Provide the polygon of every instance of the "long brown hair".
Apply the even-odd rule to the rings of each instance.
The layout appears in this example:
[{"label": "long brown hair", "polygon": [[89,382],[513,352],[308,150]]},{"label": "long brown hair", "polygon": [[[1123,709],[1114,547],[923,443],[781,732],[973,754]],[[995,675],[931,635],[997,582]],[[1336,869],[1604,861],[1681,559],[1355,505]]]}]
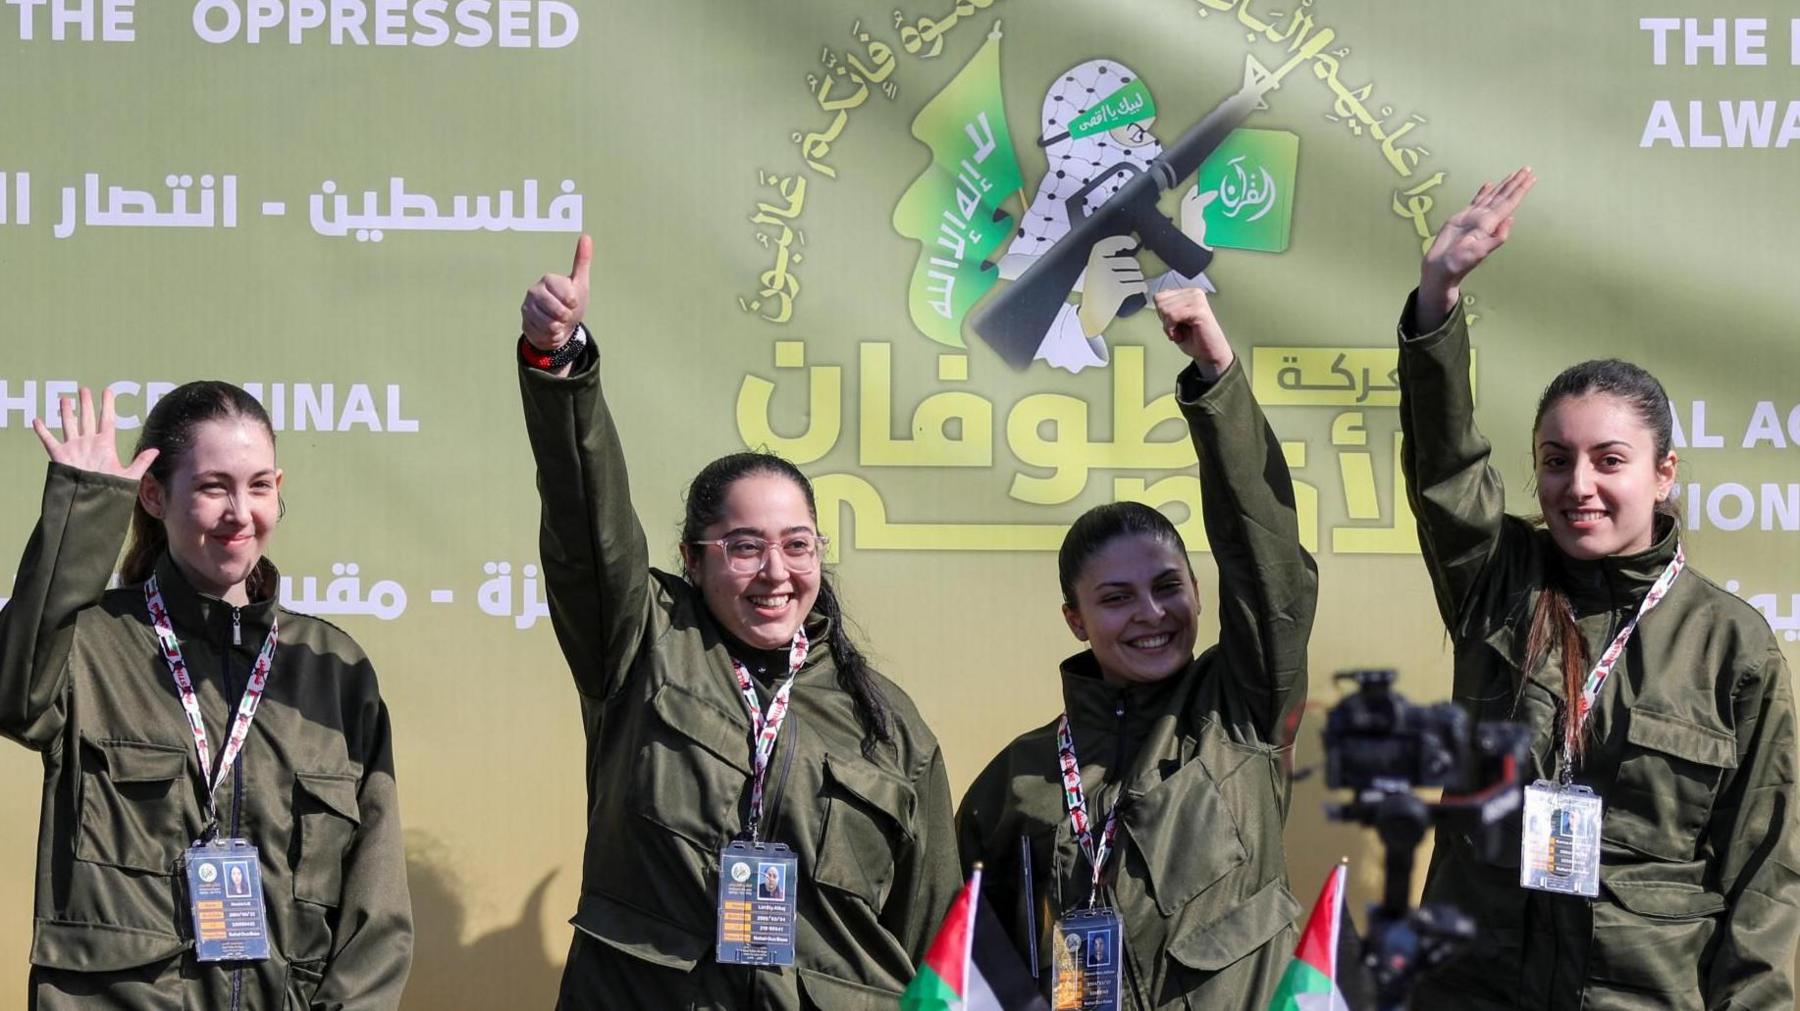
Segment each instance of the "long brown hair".
[{"label": "long brown hair", "polygon": [[[1616,359],[1587,361],[1567,368],[1548,385],[1540,398],[1533,424],[1534,462],[1536,457],[1535,435],[1547,412],[1563,400],[1601,394],[1617,398],[1629,406],[1653,436],[1656,460],[1664,460],[1672,449],[1673,425],[1669,399],[1659,380],[1637,365]],[[1578,706],[1593,660],[1576,622],[1567,592],[1555,582],[1556,566],[1551,566],[1536,601],[1527,638],[1525,670],[1532,671],[1543,663],[1552,649],[1559,649],[1565,699],[1563,737],[1578,715]],[[1677,506],[1672,495],[1657,504],[1656,513],[1678,518]],[[1570,762],[1579,762],[1586,748],[1583,736],[1574,735]]]},{"label": "long brown hair", "polygon": [[[160,453],[147,472],[166,489],[170,486],[170,479],[192,447],[196,431],[202,423],[215,420],[248,419],[266,430],[273,445],[275,438],[272,422],[261,404],[244,389],[223,381],[210,380],[184,383],[159,399],[147,416],[133,455],[155,448]],[[128,543],[120,572],[124,584],[141,583],[153,573],[158,558],[168,547],[168,537],[162,522],[147,512],[140,497],[133,510]],[[246,581],[246,592],[252,600],[261,599],[273,589],[274,567],[265,559],[260,559]]]}]

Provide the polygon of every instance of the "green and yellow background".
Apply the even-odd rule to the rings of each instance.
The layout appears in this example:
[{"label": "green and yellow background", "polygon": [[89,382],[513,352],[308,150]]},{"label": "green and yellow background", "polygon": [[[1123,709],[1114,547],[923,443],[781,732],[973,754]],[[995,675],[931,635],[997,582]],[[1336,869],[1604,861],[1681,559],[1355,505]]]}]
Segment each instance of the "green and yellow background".
[{"label": "green and yellow background", "polygon": [[[976,337],[962,350],[925,337],[907,309],[920,246],[893,228],[894,206],[932,160],[912,121],[999,28],[999,92],[1028,199],[1046,168],[1036,141],[1044,89],[1064,70],[1100,56],[1129,65],[1152,90],[1165,144],[1241,84],[1247,56],[1272,69],[1325,29],[1330,45],[1293,68],[1248,125],[1299,139],[1287,242],[1280,253],[1220,247],[1209,271],[1217,308],[1289,449],[1322,579],[1308,708],[1295,765],[1313,767],[1337,668],[1394,665],[1415,701],[1447,695],[1450,659],[1406,516],[1396,513],[1392,394],[1279,396],[1283,360],[1381,377],[1422,243],[1485,180],[1527,163],[1541,176],[1508,246],[1470,282],[1481,421],[1519,512],[1530,512],[1528,429],[1537,392],[1565,364],[1602,355],[1635,359],[1664,379],[1683,427],[1689,556],[1711,578],[1761,602],[1783,638],[1800,624],[1800,414],[1795,285],[1798,139],[1777,139],[1800,80],[1784,5],[1447,4],[1422,0],[1040,0],[748,3],[578,1],[579,34],[560,49],[331,45],[328,33],[203,42],[187,0],[138,0],[132,42],[53,41],[44,10],[27,42],[15,7],[0,8],[0,172],[31,174],[31,220],[0,224],[0,557],[17,558],[35,518],[44,456],[27,423],[52,382],[140,384],[121,406],[141,415],[144,385],[206,377],[289,387],[289,417],[278,442],[288,510],[272,554],[285,573],[330,583],[334,563],[406,587],[404,615],[337,617],[374,656],[393,718],[419,938],[409,1008],[547,1007],[567,943],[585,825],[577,700],[548,627],[480,608],[489,563],[509,564],[517,602],[536,551],[537,502],[518,408],[513,353],[520,293],[543,271],[569,269],[573,233],[388,229],[379,243],[318,234],[308,218],[310,194],[386,192],[393,177],[438,201],[573,179],[596,249],[590,314],[653,556],[673,567],[682,488],[704,461],[750,443],[788,448],[818,480],[846,604],[878,665],[910,691],[939,736],[958,792],[1006,741],[1058,712],[1056,662],[1076,648],[1059,615],[1053,547],[1076,514],[1116,496],[1142,497],[1189,521],[1192,457],[1166,399],[1182,361],[1146,313],[1113,322],[1105,368],[1011,371]],[[236,228],[79,227],[57,239],[60,193],[86,176],[167,197],[167,174],[237,176]],[[40,765],[14,748],[0,768],[0,993],[24,998]],[[1299,784],[1288,834],[1294,891],[1310,899],[1332,861],[1348,854],[1360,896],[1379,883],[1378,852],[1365,832],[1324,822],[1322,776]],[[1765,64],[1719,64],[1685,65],[1682,33],[1656,66],[1643,16],[1766,19]],[[1768,147],[1640,145],[1656,101],[1720,134],[1719,101],[1773,103]],[[416,431],[295,427],[292,388],[331,384],[338,414],[359,382],[384,414],[390,386]],[[782,228],[753,220],[791,178],[805,179],[804,203],[787,225],[786,320],[766,294]],[[848,55],[883,77],[842,118],[822,106],[853,94]],[[1197,550],[1208,631],[1217,574]]]}]

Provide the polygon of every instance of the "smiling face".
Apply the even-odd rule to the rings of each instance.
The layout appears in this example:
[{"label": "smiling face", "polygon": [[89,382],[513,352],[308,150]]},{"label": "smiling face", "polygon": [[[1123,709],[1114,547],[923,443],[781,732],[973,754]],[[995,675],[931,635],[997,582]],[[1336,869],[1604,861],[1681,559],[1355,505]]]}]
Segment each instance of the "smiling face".
[{"label": "smiling face", "polygon": [[1113,683],[1149,683],[1162,680],[1182,670],[1191,660],[1196,639],[1197,592],[1188,560],[1172,543],[1147,533],[1118,535],[1088,557],[1073,585],[1074,604],[1063,604],[1064,617],[1075,636],[1089,645],[1106,681]]},{"label": "smiling face", "polygon": [[[701,531],[700,543],[682,545],[682,553],[689,576],[698,585],[712,615],[736,638],[756,649],[776,649],[788,646],[818,597],[821,575],[820,561],[815,560],[810,572],[795,573],[778,545],[795,534],[815,534],[815,521],[801,488],[788,477],[756,471],[734,480],[724,495],[720,517]],[[758,571],[745,573],[733,568],[718,543],[707,543],[740,536],[756,537],[771,543],[771,548],[763,554]]]},{"label": "smiling face", "polygon": [[1544,412],[1534,438],[1538,498],[1546,525],[1558,547],[1572,557],[1586,560],[1647,550],[1653,540],[1655,509],[1669,495],[1676,472],[1677,456],[1671,451],[1658,455],[1655,435],[1628,401],[1608,393],[1561,398]]},{"label": "smiling face", "polygon": [[239,605],[248,601],[244,583],[263,555],[277,523],[282,472],[276,468],[272,436],[259,422],[238,415],[196,423],[192,440],[164,481],[148,475],[140,485],[140,500],[146,511],[163,525],[172,559],[195,589]]}]

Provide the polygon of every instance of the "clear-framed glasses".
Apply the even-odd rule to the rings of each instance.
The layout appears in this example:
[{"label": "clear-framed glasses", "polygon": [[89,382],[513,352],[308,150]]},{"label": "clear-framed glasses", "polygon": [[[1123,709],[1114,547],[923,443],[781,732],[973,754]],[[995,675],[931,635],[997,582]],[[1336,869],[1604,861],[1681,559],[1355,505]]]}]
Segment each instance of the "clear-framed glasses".
[{"label": "clear-framed glasses", "polygon": [[752,535],[739,535],[713,540],[693,542],[695,546],[715,546],[720,549],[730,569],[738,574],[756,574],[765,568],[771,547],[778,548],[788,571],[798,574],[810,573],[816,569],[829,543],[829,539],[823,535],[807,532],[795,532],[773,542]]}]

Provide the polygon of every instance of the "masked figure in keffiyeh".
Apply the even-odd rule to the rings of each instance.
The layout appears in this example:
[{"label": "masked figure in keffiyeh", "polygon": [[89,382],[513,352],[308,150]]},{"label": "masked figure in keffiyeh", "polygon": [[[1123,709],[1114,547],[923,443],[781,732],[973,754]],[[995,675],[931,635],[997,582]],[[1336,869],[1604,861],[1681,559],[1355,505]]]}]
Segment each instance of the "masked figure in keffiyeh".
[{"label": "masked figure in keffiyeh", "polygon": [[[1093,213],[1137,172],[1144,171],[1163,151],[1152,131],[1154,115],[1103,132],[1071,137],[1070,125],[1138,77],[1131,69],[1113,60],[1097,59],[1078,64],[1056,79],[1045,94],[1038,142],[1046,154],[1046,172],[1013,240],[999,263],[1000,277],[1014,280],[1070,230],[1069,200],[1078,196],[1086,214]],[[1064,305],[1038,348],[1035,358],[1072,372],[1108,364],[1109,356],[1102,332],[1132,295],[1150,296],[1167,287],[1194,287],[1215,290],[1203,273],[1188,278],[1171,271],[1147,281],[1135,258],[1136,241],[1124,236],[1098,243],[1072,293],[1082,293],[1081,302]],[[1183,201],[1180,225],[1191,238],[1203,243],[1204,225],[1201,210],[1214,194],[1189,194]]]}]

